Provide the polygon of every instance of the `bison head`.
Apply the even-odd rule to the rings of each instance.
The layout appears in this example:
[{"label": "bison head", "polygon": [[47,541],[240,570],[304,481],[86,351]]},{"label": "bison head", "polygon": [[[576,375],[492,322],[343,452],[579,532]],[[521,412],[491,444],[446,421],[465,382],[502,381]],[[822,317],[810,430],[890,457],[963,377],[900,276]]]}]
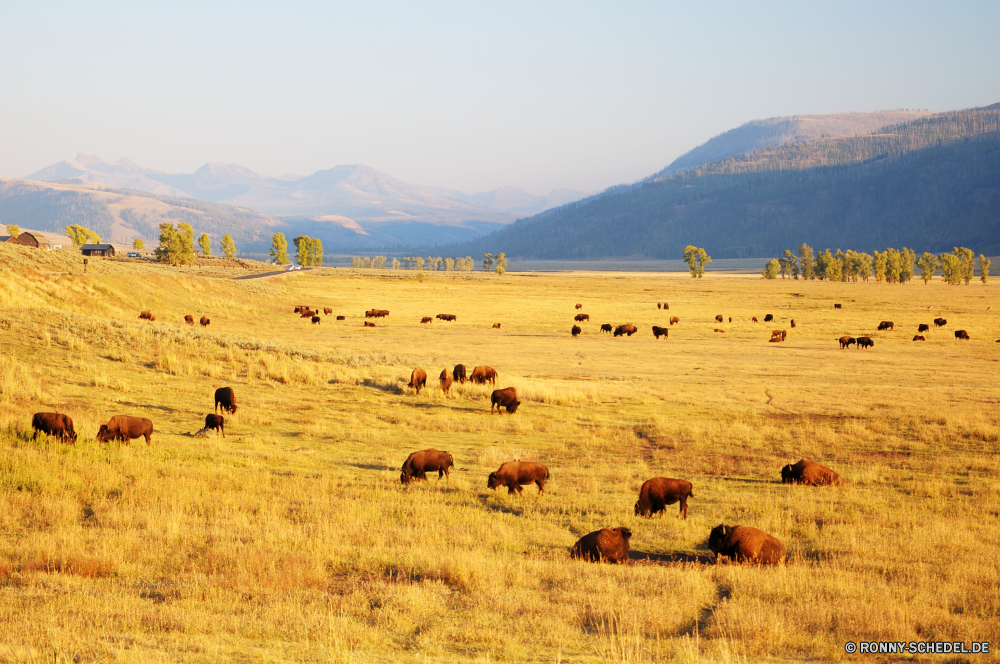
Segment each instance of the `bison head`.
[{"label": "bison head", "polygon": [[512,414],[516,413],[517,409],[521,403],[518,399],[509,404],[506,408],[508,413]]},{"label": "bison head", "polygon": [[781,471],[782,483],[792,483],[793,479],[793,473],[791,465],[785,465]]},{"label": "bison head", "polygon": [[108,426],[106,424],[102,424],[96,437],[99,442],[107,442],[114,437]]},{"label": "bison head", "polygon": [[494,490],[500,486],[501,486],[501,482],[500,482],[496,472],[491,472],[488,477],[488,489]]},{"label": "bison head", "polygon": [[412,476],[405,471],[400,474],[400,480],[403,485],[408,485],[412,480]]},{"label": "bison head", "polygon": [[627,540],[633,535],[630,529],[626,527],[619,527],[614,529],[619,532],[622,537]]},{"label": "bison head", "polygon": [[233,404],[233,405],[227,408],[225,409],[232,414],[235,414],[238,408],[237,404]]},{"label": "bison head", "polygon": [[709,548],[713,553],[718,554],[723,548],[724,542],[727,532],[727,527],[724,525],[719,525],[711,530],[709,540]]}]

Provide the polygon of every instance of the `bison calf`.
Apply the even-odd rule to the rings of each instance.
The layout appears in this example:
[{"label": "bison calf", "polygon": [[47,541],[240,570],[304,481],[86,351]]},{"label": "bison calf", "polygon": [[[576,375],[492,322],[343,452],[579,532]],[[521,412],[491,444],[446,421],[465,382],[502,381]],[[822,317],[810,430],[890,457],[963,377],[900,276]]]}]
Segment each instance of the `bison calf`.
[{"label": "bison calf", "polygon": [[426,372],[420,368],[415,368],[412,372],[410,381],[407,386],[416,390],[416,394],[419,395],[422,388],[426,385],[427,377]]},{"label": "bison calf", "polygon": [[77,439],[72,419],[65,414],[48,412],[40,412],[33,415],[32,426],[35,432],[34,437],[40,432],[58,438],[63,442],[67,442],[74,445]]},{"label": "bison calf", "polygon": [[665,506],[680,502],[679,509],[679,515],[686,519],[687,513],[687,497],[693,497],[693,488],[691,483],[685,480],[660,477],[656,477],[644,482],[639,493],[639,498],[634,507],[635,514],[639,516],[651,516],[656,513],[665,511]]},{"label": "bison calf", "polygon": [[631,530],[625,526],[612,529],[604,529],[592,532],[580,538],[572,548],[571,553],[572,558],[596,562],[606,561],[613,563],[620,563],[629,559],[629,540],[632,535]]},{"label": "bison calf", "polygon": [[793,465],[789,464],[783,467],[781,471],[782,483],[789,484],[802,484],[812,486],[838,486],[844,483],[841,477],[834,471],[808,459],[803,459]]},{"label": "bison calf", "polygon": [[781,542],[772,536],[756,528],[745,526],[732,526],[720,525],[712,529],[709,539],[709,549],[718,556],[724,556],[739,563],[766,564],[780,564],[784,562],[787,556],[787,550]]},{"label": "bison calf", "polygon": [[512,387],[495,390],[491,393],[491,415],[495,407],[499,415],[501,407],[505,408],[509,414],[515,414],[521,402],[518,400],[516,388]]},{"label": "bison calf", "polygon": [[333,312],[332,308],[326,307],[324,307],[323,311],[324,315],[329,315],[333,313]]},{"label": "bison calf", "polygon": [[493,324],[492,329],[499,329],[501,328],[501,324],[498,322]]},{"label": "bison calf", "polygon": [[494,490],[501,486],[507,486],[508,494],[523,493],[522,485],[536,484],[539,489],[539,495],[543,494],[545,482],[549,479],[549,472],[546,466],[540,463],[521,461],[513,461],[502,464],[498,470],[489,474],[488,479],[488,488]]},{"label": "bison calf", "polygon": [[99,442],[107,442],[111,440],[119,440],[127,445],[135,438],[144,437],[147,445],[151,445],[151,436],[153,432],[153,425],[151,419],[121,415],[116,415],[105,425],[101,425],[96,437]]},{"label": "bison calf", "polygon": [[450,482],[450,476],[449,469],[454,467],[453,456],[447,452],[443,452],[432,449],[425,450],[411,453],[403,464],[400,479],[402,484],[406,485],[415,480],[427,480],[426,472],[438,472],[438,482],[442,476],[446,477],[446,482]]},{"label": "bison calf", "polygon": [[211,429],[216,430],[217,433],[221,431],[222,438],[225,438],[224,425],[225,421],[223,416],[215,414],[207,414],[205,420],[205,429]]}]

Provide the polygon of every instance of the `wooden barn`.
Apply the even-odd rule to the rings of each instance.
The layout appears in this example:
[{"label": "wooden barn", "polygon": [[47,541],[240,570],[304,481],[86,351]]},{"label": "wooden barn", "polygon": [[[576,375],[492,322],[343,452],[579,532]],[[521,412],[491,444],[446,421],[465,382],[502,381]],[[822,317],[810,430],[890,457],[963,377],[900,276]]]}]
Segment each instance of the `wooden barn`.
[{"label": "wooden barn", "polygon": [[81,252],[83,256],[93,256],[112,257],[116,255],[116,249],[114,245],[109,243],[101,243],[99,244],[85,244],[81,246]]},{"label": "wooden barn", "polygon": [[32,230],[23,230],[19,235],[11,237],[6,235],[0,236],[0,242],[8,242],[36,248],[47,249],[47,250],[56,249],[68,248],[72,246],[72,242],[69,237],[57,234]]}]

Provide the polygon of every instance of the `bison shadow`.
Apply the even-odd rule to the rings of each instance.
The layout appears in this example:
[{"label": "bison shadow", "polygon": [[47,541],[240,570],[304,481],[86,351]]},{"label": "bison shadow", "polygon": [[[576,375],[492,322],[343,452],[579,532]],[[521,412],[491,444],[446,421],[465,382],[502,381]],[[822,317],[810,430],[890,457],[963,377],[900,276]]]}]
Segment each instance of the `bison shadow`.
[{"label": "bison shadow", "polygon": [[147,409],[158,410],[171,413],[176,412],[176,409],[167,406],[147,404],[142,404],[126,401],[118,401],[119,405]]},{"label": "bison shadow", "polygon": [[633,550],[629,550],[629,560],[633,562],[647,562],[656,564],[665,565],[680,563],[687,563],[704,565],[715,564],[715,554],[707,553],[698,553],[678,551],[666,553],[651,553]]},{"label": "bison shadow", "polygon": [[[519,516],[524,516],[524,509],[520,506],[501,503],[498,497],[490,495],[480,495],[479,498],[482,507],[490,511]],[[502,486],[498,491],[503,490]]]}]

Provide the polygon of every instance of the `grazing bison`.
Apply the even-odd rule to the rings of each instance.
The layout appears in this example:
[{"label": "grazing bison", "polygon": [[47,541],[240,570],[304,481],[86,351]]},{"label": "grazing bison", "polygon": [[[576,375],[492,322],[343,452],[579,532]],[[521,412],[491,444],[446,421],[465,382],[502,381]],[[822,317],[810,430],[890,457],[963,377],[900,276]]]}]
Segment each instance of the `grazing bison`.
[{"label": "grazing bison", "polygon": [[663,308],[662,307],[661,303],[657,303],[657,308],[659,309]]},{"label": "grazing bison", "polygon": [[416,390],[416,394],[419,395],[421,388],[426,386],[427,376],[425,371],[418,367],[411,372],[411,378],[409,384],[406,386]]},{"label": "grazing bison", "polygon": [[425,450],[411,453],[403,464],[400,479],[402,484],[406,485],[415,480],[427,480],[426,472],[438,472],[438,482],[443,475],[450,483],[450,468],[454,467],[453,455],[432,449]]},{"label": "grazing bison", "polygon": [[492,329],[499,329],[501,328],[501,324],[498,322],[493,324]]},{"label": "grazing bison", "polygon": [[769,322],[773,321],[773,315],[771,314],[766,314],[764,318],[764,322]]},{"label": "grazing bison", "polygon": [[324,307],[323,310],[324,315],[329,315],[333,313],[333,312],[332,308],[326,307]]},{"label": "grazing bison", "polygon": [[881,321],[878,326],[878,331],[889,330],[893,330],[894,326],[893,322],[889,321]]},{"label": "grazing bison", "polygon": [[577,314],[574,318],[574,320],[578,322],[589,321],[590,318],[588,314]]},{"label": "grazing bison", "polygon": [[571,334],[574,338],[581,334],[582,330],[578,325],[574,325],[571,329]]},{"label": "grazing bison", "polygon": [[216,430],[217,433],[221,431],[222,437],[225,437],[224,427],[225,421],[223,416],[215,414],[207,414],[205,420],[205,429],[211,429]]},{"label": "grazing bison", "polygon": [[592,532],[580,538],[572,548],[571,553],[572,558],[595,562],[605,561],[617,564],[628,560],[629,554],[629,539],[632,535],[631,530],[625,526],[612,529],[604,529]]},{"label": "grazing bison", "polygon": [[856,342],[857,344],[856,348],[868,348],[874,346],[874,341],[870,338],[866,336],[857,338]]},{"label": "grazing bison", "polygon": [[839,303],[835,303],[834,306],[835,309],[841,309],[842,307],[843,306]]},{"label": "grazing bison", "polygon": [[665,310],[669,310],[669,306],[668,303],[664,302],[663,305],[663,309]]},{"label": "grazing bison", "polygon": [[202,316],[199,322],[201,326],[206,327],[210,324],[210,320],[207,316]]},{"label": "grazing bison", "polygon": [[495,390],[491,393],[491,415],[495,407],[498,414],[501,414],[500,407],[505,408],[509,414],[515,414],[520,403],[517,397],[516,388],[512,387]]},{"label": "grazing bison", "polygon": [[151,436],[153,432],[153,424],[150,419],[123,415],[117,415],[112,417],[108,424],[101,426],[96,437],[99,442],[107,442],[111,440],[119,440],[127,445],[134,439],[144,436],[147,445],[151,445]]},{"label": "grazing bison", "polygon": [[613,337],[618,337],[624,335],[631,336],[638,330],[635,326],[631,324],[623,324],[614,329]]},{"label": "grazing bison", "polygon": [[969,340],[970,338],[969,334],[964,330],[955,330],[955,338],[962,340]]},{"label": "grazing bison", "polygon": [[757,317],[755,316],[753,316],[751,320],[753,321],[751,322],[757,323],[758,321]]},{"label": "grazing bison", "polygon": [[317,324],[321,323],[321,317],[317,315],[316,315],[311,318],[311,323],[313,324]]},{"label": "grazing bison", "polygon": [[654,336],[657,340],[662,336],[667,337],[669,332],[668,328],[659,327],[654,325],[652,329]]},{"label": "grazing bison", "polygon": [[545,482],[549,479],[549,472],[546,466],[539,463],[523,461],[512,461],[502,464],[498,470],[489,474],[488,479],[488,488],[494,490],[501,486],[506,486],[509,494],[522,493],[522,485],[536,484],[539,489],[539,495],[543,494]]},{"label": "grazing bison", "polygon": [[363,327],[371,327],[373,328],[376,327],[375,323],[368,321],[364,321]]},{"label": "grazing bison", "polygon": [[912,340],[913,341],[925,341],[925,337],[922,335],[915,335]]},{"label": "grazing bison", "polygon": [[339,321],[346,320],[346,316],[342,315],[338,315],[335,319]]},{"label": "grazing bison", "polygon": [[[728,319],[728,322],[731,323],[732,323],[732,319],[731,315]],[[793,328],[794,326],[794,320],[793,322]]]},{"label": "grazing bison", "polygon": [[935,326],[940,327],[944,326],[947,324],[947,320],[943,318],[937,318],[933,321],[935,325]]},{"label": "grazing bison", "polygon": [[634,507],[635,514],[639,516],[651,516],[656,513],[665,511],[665,506],[680,502],[679,508],[679,515],[686,519],[687,511],[687,498],[693,496],[692,484],[685,480],[660,477],[656,477],[644,482],[639,493],[639,498]]},{"label": "grazing bison", "polygon": [[781,542],[772,536],[756,528],[745,526],[730,526],[720,525],[712,529],[709,539],[709,549],[718,556],[725,556],[737,562],[746,562],[756,564],[782,564],[787,556],[787,550]]},{"label": "grazing bison", "polygon": [[148,311],[143,310],[138,317],[139,319],[148,320],[151,318],[152,314]]},{"label": "grazing bison", "polygon": [[436,317],[441,320],[446,321],[457,321],[457,316],[453,314],[438,314]]},{"label": "grazing bison", "polygon": [[475,367],[469,379],[471,382],[479,384],[484,384],[488,382],[495,385],[497,377],[497,372],[491,367],[483,365]]},{"label": "grazing bison", "polygon": [[803,459],[793,465],[786,465],[781,469],[782,484],[802,484],[812,486],[838,486],[844,483],[841,477],[835,472],[813,461],[807,459]]},{"label": "grazing bison", "polygon": [[458,381],[463,384],[467,381],[467,370],[465,364],[458,364],[454,367],[453,374],[454,381]]},{"label": "grazing bison", "polygon": [[920,324],[919,323],[917,332],[920,333],[927,331],[929,331],[929,326],[926,324]]},{"label": "grazing bison", "polygon": [[422,317],[421,321],[421,324],[430,323],[434,320],[430,317],[424,316],[426,317]]},{"label": "grazing bison", "polygon": [[842,350],[848,347],[852,344],[857,344],[857,340],[855,338],[848,336],[842,336],[839,340],[840,346]]},{"label": "grazing bison", "polygon": [[779,338],[783,341],[786,337],[786,330],[772,330],[772,338]]},{"label": "grazing bison", "polygon": [[214,395],[215,401],[215,412],[218,413],[220,404],[223,411],[234,415],[238,408],[235,399],[234,390],[230,387],[221,387],[216,390]]},{"label": "grazing bison", "polygon": [[723,315],[720,314],[715,316],[715,321],[721,323],[725,320],[724,319]]},{"label": "grazing bison", "polygon": [[669,325],[679,324],[679,318],[675,316],[674,317],[670,317],[669,321]]},{"label": "grazing bison", "polygon": [[795,320],[793,318],[790,322],[790,326],[791,328],[795,328],[796,326]]},{"label": "grazing bison", "polygon": [[34,438],[40,432],[58,438],[63,442],[67,442],[71,444],[75,444],[77,438],[72,419],[65,414],[48,412],[41,412],[33,414],[32,426],[35,431]]},{"label": "grazing bison", "polygon": [[602,332],[612,333],[612,325],[610,324],[602,324],[600,330],[600,332],[604,333]]},{"label": "grazing bison", "polygon": [[575,309],[579,310],[580,309],[581,309],[583,305],[581,303],[577,303],[576,305],[575,303]]},{"label": "grazing bison", "polygon": [[443,393],[448,394],[453,381],[450,373],[447,369],[443,369],[439,377],[441,389]]},{"label": "grazing bison", "polygon": [[365,314],[366,318],[376,318],[387,317],[389,314],[389,310],[374,309],[368,310]]},{"label": "grazing bison", "polygon": [[309,318],[316,314],[316,312],[308,308],[300,310],[300,318]]},{"label": "grazing bison", "polygon": [[194,319],[192,315],[186,315],[185,314],[184,319],[187,324],[192,325],[194,324]]}]

